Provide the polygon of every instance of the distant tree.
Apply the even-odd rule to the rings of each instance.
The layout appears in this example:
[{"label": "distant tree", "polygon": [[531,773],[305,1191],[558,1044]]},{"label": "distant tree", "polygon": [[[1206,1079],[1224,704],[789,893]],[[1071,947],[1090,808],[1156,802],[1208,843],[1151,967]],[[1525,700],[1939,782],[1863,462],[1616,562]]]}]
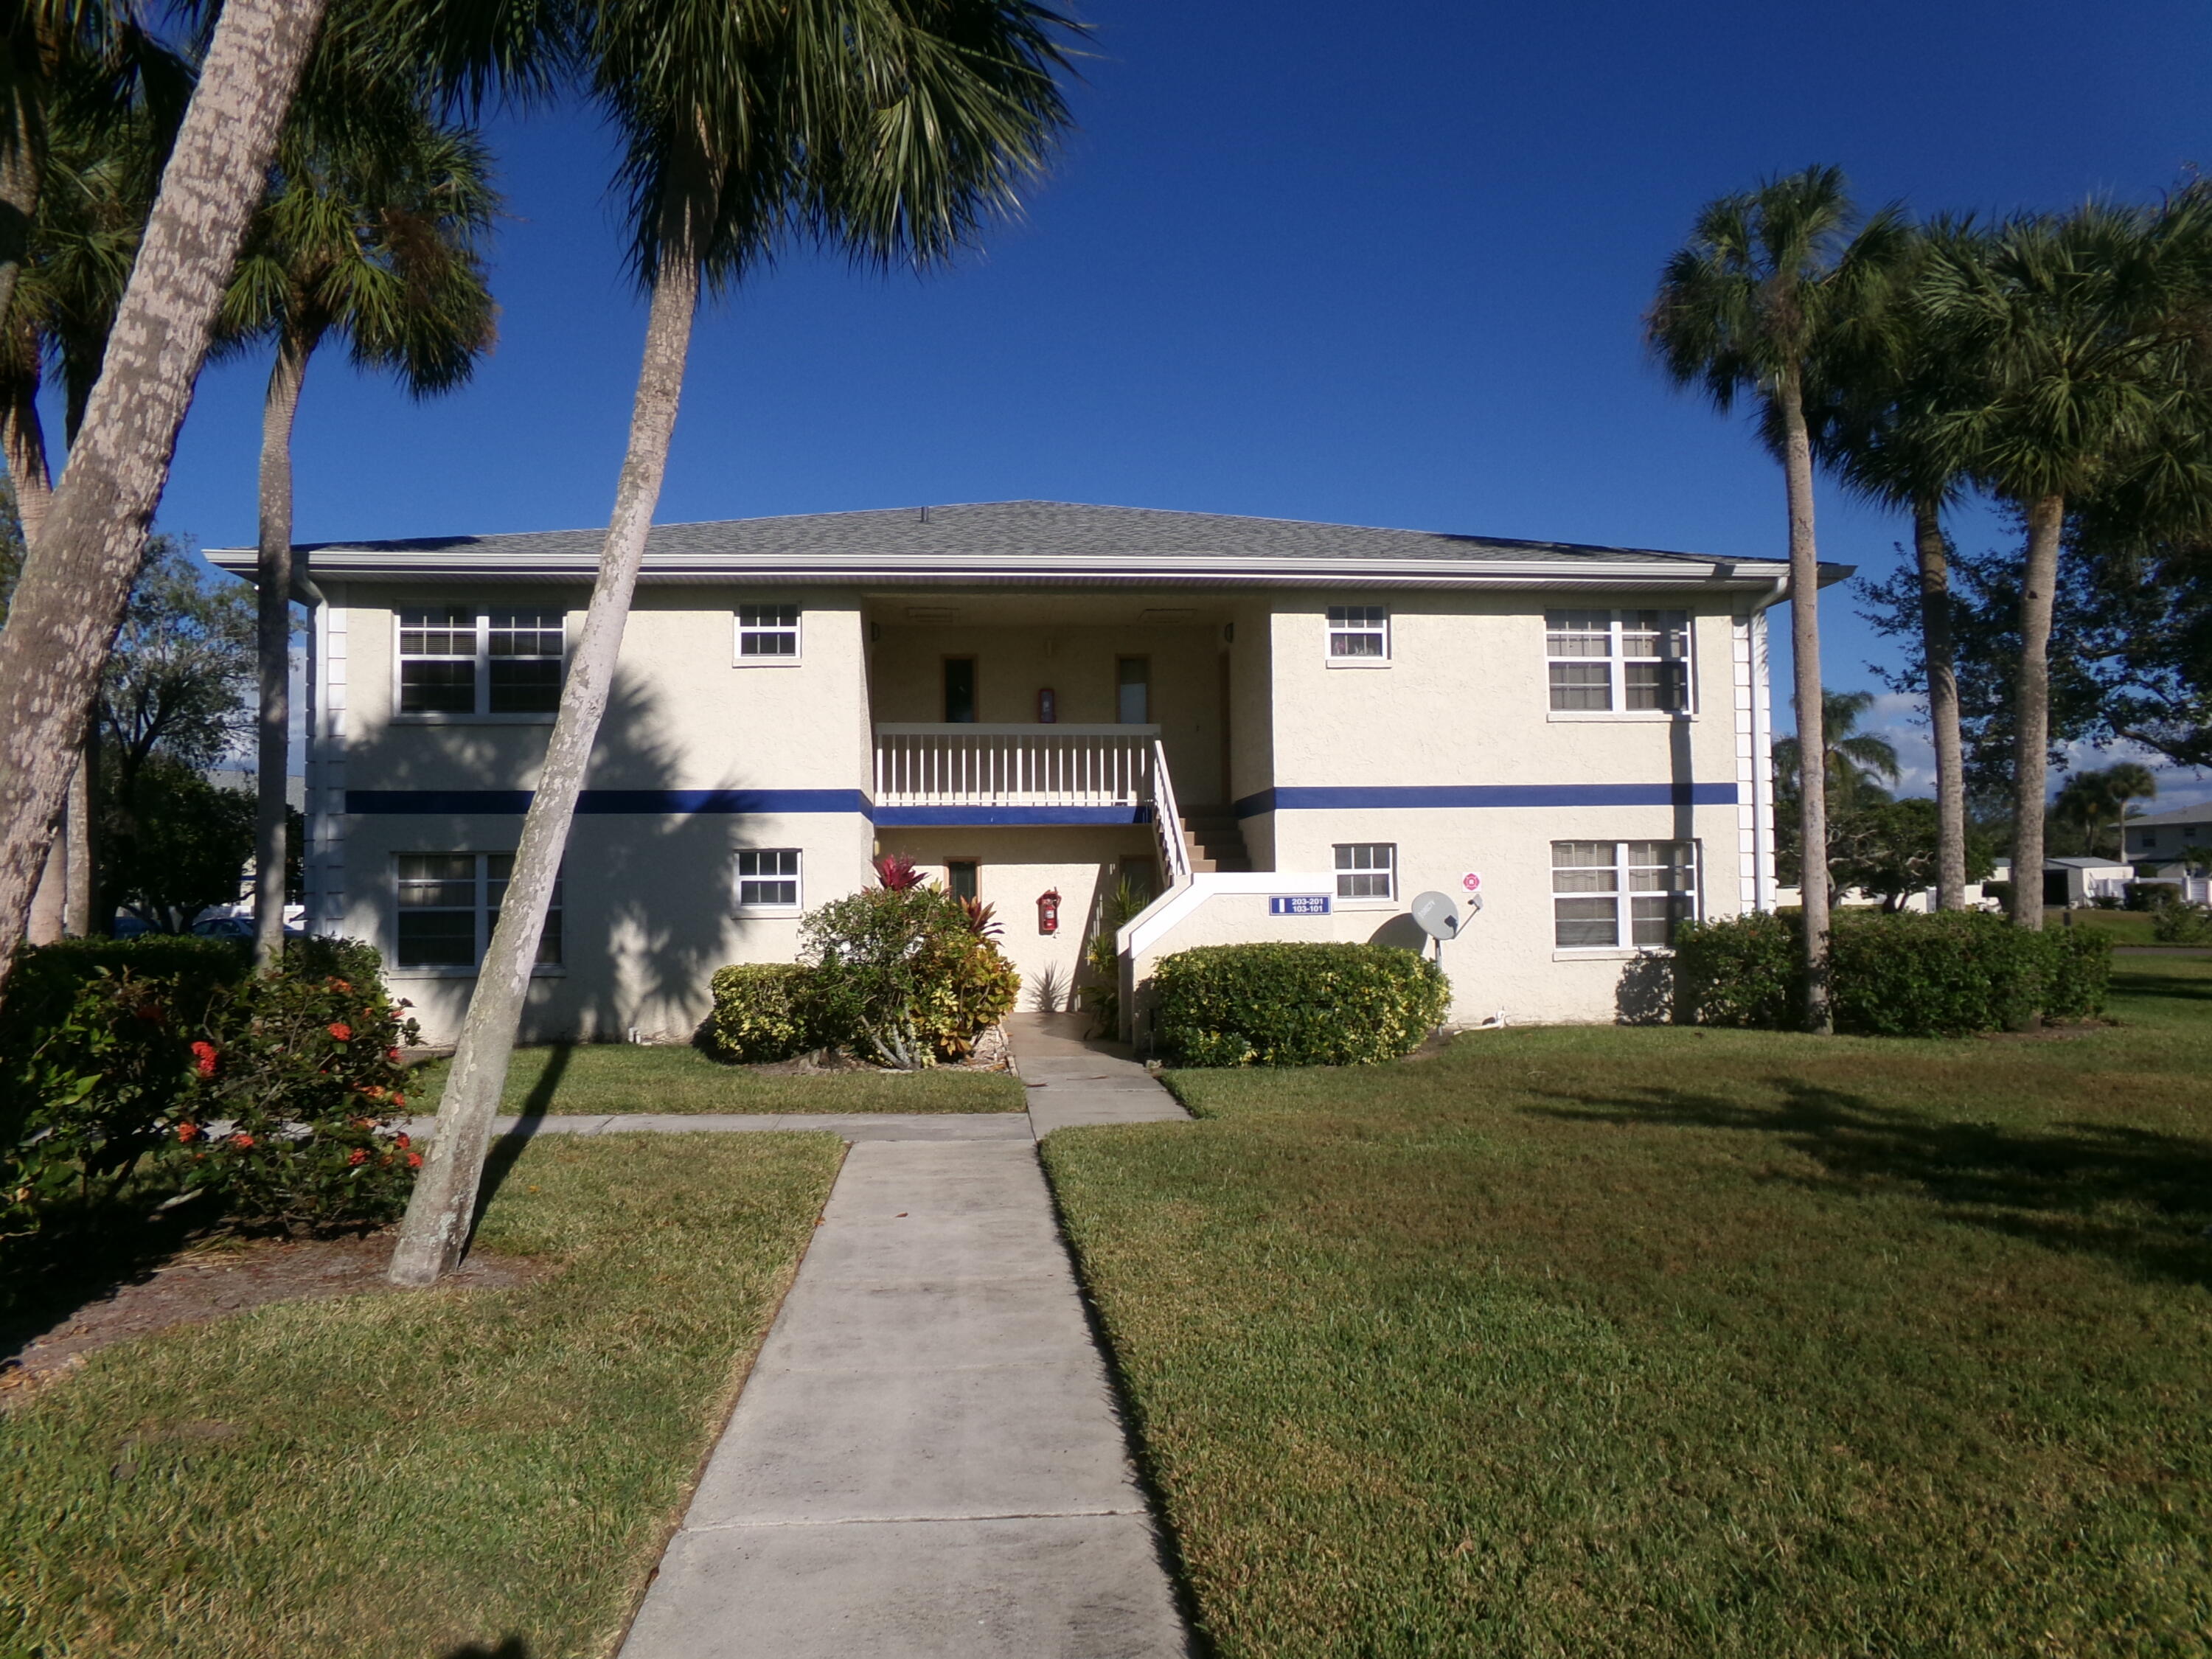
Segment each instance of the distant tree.
[{"label": "distant tree", "polygon": [[[1875,702],[1873,692],[1844,691],[1824,690],[1824,775],[1827,792],[1839,810],[1889,800],[1888,787],[1897,783],[1902,766],[1893,744],[1878,734],[1859,732],[1858,726]],[[1794,736],[1775,739],[1772,750],[1778,790],[1787,788],[1794,798],[1801,764],[1798,739]]]},{"label": "distant tree", "polygon": [[104,792],[102,891],[112,906],[127,910],[160,933],[183,933],[204,910],[238,901],[244,870],[253,852],[255,801],[252,792],[216,787],[198,770],[157,752],[124,784],[118,778]]},{"label": "distant tree", "polygon": [[222,331],[234,340],[274,343],[274,359],[264,397],[257,571],[259,631],[256,967],[267,969],[282,951],[292,619],[292,432],[308,363],[324,343],[343,342],[357,370],[392,373],[410,396],[427,398],[462,386],[492,342],[495,313],[478,246],[497,207],[486,149],[474,131],[438,121],[424,92],[405,89],[373,98],[335,121],[312,106],[299,106],[279,148],[268,197],[246,240],[222,311]]},{"label": "distant tree", "polygon": [[[1925,798],[1871,800],[1839,811],[1832,822],[1829,846],[1829,868],[1838,890],[1854,889],[1881,900],[1883,910],[1894,914],[1911,895],[1935,888],[1942,854],[1941,819],[1936,802]],[[1994,871],[1993,842],[1971,823],[1965,830],[1963,853],[1966,882],[1985,879]]]},{"label": "distant tree", "polygon": [[[1807,402],[1827,359],[1850,351],[1854,333],[1872,325],[1887,307],[1903,264],[1904,228],[1896,212],[1884,209],[1852,234],[1856,216],[1838,168],[1817,166],[1710,204],[1698,212],[1688,242],[1668,261],[1646,321],[1646,337],[1663,370],[1677,386],[1699,387],[1723,413],[1744,398],[1754,401],[1765,438],[1783,464],[1788,505],[1793,652],[1801,730],[1818,737],[1822,726],[1818,606],[1819,570],[1814,518],[1812,442]],[[1828,981],[1829,901],[1824,871],[1816,862],[1803,884],[1808,1025],[1819,1033],[1833,1030]],[[1799,832],[1805,845],[1826,843],[1826,791],[1820,769],[1809,755],[1803,759],[1797,793]]]},{"label": "distant tree", "polygon": [[137,775],[157,754],[193,770],[204,769],[236,750],[251,727],[247,696],[253,676],[254,617],[252,594],[234,582],[210,580],[167,538],[157,538],[151,547],[103,677],[100,709],[103,752],[121,792],[127,795]]},{"label": "distant tree", "polygon": [[2158,792],[2156,778],[2148,768],[2136,762],[2122,762],[2100,769],[2079,771],[2070,776],[2052,803],[2053,820],[2079,830],[2082,852],[2092,856],[2109,853],[2117,860],[2124,854],[2124,824],[2130,805],[2134,800],[2154,799]]}]

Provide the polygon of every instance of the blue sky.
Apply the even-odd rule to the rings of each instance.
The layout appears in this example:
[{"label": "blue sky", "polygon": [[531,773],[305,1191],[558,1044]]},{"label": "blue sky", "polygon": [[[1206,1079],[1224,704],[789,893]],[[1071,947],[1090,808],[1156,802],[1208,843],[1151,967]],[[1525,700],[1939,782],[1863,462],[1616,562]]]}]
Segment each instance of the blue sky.
[{"label": "blue sky", "polygon": [[[1706,198],[1815,161],[1842,164],[1863,202],[1990,210],[2153,194],[2211,152],[2212,9],[2179,0],[2108,6],[1981,0],[1817,8],[1745,4],[1326,7],[1297,0],[1085,0],[1095,36],[1074,100],[1080,125],[1027,211],[956,269],[924,279],[872,277],[798,254],[702,319],[660,517],[664,521],[1030,496],[1778,556],[1784,531],[1779,475],[1741,427],[1665,386],[1641,353],[1638,322],[1659,266]],[[297,528],[302,539],[579,526],[605,522],[619,463],[642,324],[606,191],[610,146],[585,115],[494,125],[507,204],[494,273],[503,309],[500,348],[465,392],[422,406],[325,357],[312,372],[299,423]],[[210,370],[185,432],[161,522],[210,546],[251,541],[262,363]],[[1823,491],[1823,556],[1886,571],[1899,526]],[[1888,652],[1830,591],[1827,679],[1850,686]],[[1979,521],[1960,527],[1970,545],[2001,533]]]}]

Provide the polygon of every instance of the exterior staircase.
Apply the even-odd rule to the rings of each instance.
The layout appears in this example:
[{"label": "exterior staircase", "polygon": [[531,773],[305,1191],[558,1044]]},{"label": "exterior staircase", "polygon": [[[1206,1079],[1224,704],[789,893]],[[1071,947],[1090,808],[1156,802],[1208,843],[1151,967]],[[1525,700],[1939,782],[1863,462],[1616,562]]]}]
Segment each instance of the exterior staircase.
[{"label": "exterior staircase", "polygon": [[1229,806],[1194,807],[1181,812],[1180,820],[1193,873],[1249,872],[1253,867],[1238,821]]}]

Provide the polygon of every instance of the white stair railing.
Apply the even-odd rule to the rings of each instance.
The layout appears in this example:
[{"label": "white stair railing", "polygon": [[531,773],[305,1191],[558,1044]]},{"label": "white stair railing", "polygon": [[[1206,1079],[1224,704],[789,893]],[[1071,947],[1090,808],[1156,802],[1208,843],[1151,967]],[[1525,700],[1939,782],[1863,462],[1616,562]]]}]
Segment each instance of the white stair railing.
[{"label": "white stair railing", "polygon": [[1152,763],[1153,820],[1161,854],[1163,869],[1170,891],[1188,884],[1192,872],[1182,822],[1173,787],[1164,744],[1156,737],[1153,741]]}]

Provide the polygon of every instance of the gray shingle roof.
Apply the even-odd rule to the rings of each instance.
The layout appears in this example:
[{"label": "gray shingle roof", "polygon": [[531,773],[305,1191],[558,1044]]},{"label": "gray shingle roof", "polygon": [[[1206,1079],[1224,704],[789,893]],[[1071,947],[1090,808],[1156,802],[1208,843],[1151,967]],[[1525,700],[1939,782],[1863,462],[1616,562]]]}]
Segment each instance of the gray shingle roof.
[{"label": "gray shingle roof", "polygon": [[[651,532],[647,556],[684,554],[746,559],[794,556],[937,555],[975,557],[1182,556],[1279,559],[1541,562],[1712,562],[1691,554],[1208,514],[1036,501],[1013,501],[657,526]],[[598,555],[605,532],[596,529],[315,544],[308,550],[444,553],[459,550],[526,559]]]}]

